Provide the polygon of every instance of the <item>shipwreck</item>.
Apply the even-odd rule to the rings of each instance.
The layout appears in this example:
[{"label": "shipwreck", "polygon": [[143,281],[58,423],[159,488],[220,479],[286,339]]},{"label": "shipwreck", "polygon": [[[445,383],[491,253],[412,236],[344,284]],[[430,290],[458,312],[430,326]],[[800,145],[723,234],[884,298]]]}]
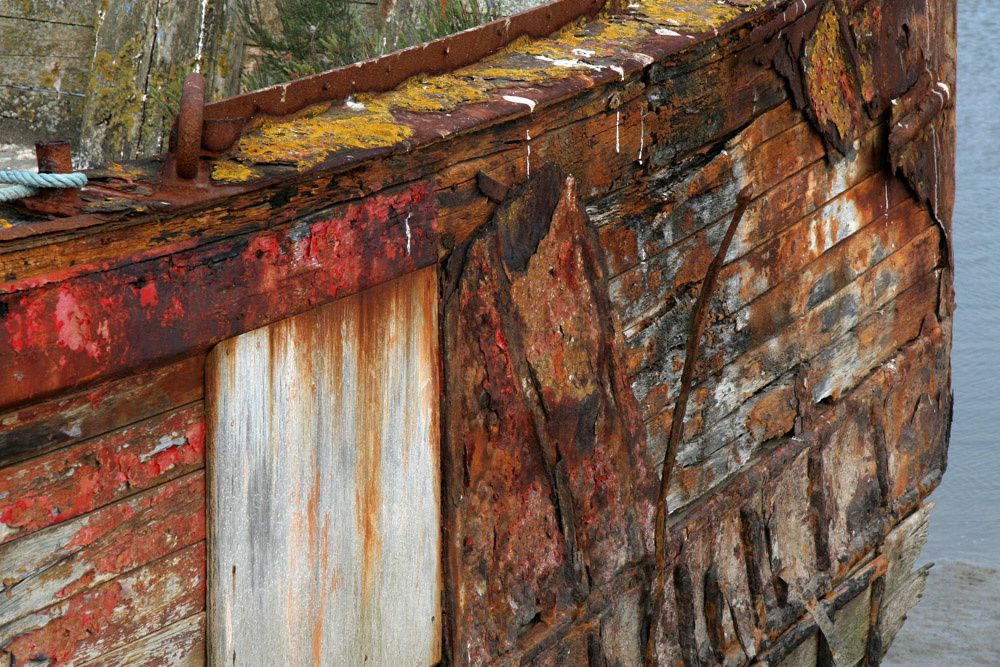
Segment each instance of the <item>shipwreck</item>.
[{"label": "shipwreck", "polygon": [[[953,300],[950,231],[954,189],[955,3],[951,0],[642,0],[634,4],[562,0],[513,17],[357,65],[206,105],[203,78],[188,78],[167,154],[90,169],[82,189],[47,189],[0,207],[0,665],[877,665],[922,589],[926,571],[914,566],[927,532],[928,500],[945,469],[951,410],[949,363]],[[42,172],[72,171],[65,145],[39,147]]]}]

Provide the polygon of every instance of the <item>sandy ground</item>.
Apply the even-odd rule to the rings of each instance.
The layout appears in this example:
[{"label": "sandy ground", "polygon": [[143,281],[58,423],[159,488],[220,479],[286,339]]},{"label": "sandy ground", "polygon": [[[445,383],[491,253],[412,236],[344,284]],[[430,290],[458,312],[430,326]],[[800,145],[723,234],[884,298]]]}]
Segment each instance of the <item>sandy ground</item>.
[{"label": "sandy ground", "polygon": [[911,612],[882,664],[891,667],[1000,666],[1000,570],[957,562],[939,562],[931,570],[923,599]]}]

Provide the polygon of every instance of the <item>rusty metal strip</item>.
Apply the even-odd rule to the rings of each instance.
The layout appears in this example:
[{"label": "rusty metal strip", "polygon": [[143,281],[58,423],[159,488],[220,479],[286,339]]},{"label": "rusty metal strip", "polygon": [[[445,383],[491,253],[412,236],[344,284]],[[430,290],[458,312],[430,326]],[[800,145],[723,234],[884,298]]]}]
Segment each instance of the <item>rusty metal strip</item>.
[{"label": "rusty metal strip", "polygon": [[741,190],[737,197],[736,208],[729,226],[716,254],[706,273],[692,316],[690,330],[686,345],[684,363],[678,396],[675,403],[666,452],[664,458],[657,504],[654,545],[656,572],[654,580],[653,604],[649,610],[650,627],[646,647],[645,664],[650,667],[656,665],[655,646],[658,621],[664,601],[663,594],[667,569],[666,552],[667,495],[669,491],[670,479],[683,433],[683,426],[695,368],[698,361],[700,343],[711,299],[716,287],[718,276],[737,228],[752,198],[752,189],[748,186]]},{"label": "rusty metal strip", "polygon": [[236,141],[247,122],[257,114],[280,116],[292,114],[312,104],[341,99],[362,92],[384,92],[394,88],[410,77],[420,74],[440,74],[477,62],[521,37],[541,38],[547,36],[576,19],[595,16],[603,7],[607,0],[557,0],[557,1],[464,31],[383,56],[258,91],[229,98],[206,106],[204,110],[204,129],[202,133],[202,148],[214,152],[224,151]]},{"label": "rusty metal strip", "polygon": [[900,119],[891,129],[889,143],[891,151],[897,153],[910,144],[921,131],[929,125],[942,112],[949,107],[952,99],[951,90],[947,84],[941,81],[936,81],[912,110]]}]

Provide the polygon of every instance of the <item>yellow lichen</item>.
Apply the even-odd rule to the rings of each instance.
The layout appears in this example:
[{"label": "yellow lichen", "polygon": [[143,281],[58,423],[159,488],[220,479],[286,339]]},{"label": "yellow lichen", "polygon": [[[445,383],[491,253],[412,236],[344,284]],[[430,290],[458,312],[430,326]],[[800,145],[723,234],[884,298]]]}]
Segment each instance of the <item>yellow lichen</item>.
[{"label": "yellow lichen", "polygon": [[0,228],[5,229],[9,229],[13,227],[14,225],[6,219],[2,218],[0,218]]},{"label": "yellow lichen", "polygon": [[363,95],[357,99],[372,110],[385,109],[396,109],[421,113],[438,113],[451,111],[459,105],[487,101],[489,96],[482,86],[457,73],[451,73],[435,76],[410,78],[394,90],[379,96]]},{"label": "yellow lichen", "polygon": [[257,176],[257,172],[246,165],[232,160],[223,160],[214,164],[212,170],[212,180],[228,183],[241,183],[249,181]]},{"label": "yellow lichen", "polygon": [[820,127],[828,130],[834,129],[841,143],[849,142],[853,135],[852,131],[859,119],[855,117],[856,95],[854,91],[855,79],[847,61],[848,57],[841,43],[839,17],[831,4],[821,15],[814,32],[805,50],[805,79],[812,110]]},{"label": "yellow lichen", "polygon": [[[292,119],[262,121],[240,139],[233,157],[245,162],[294,164],[300,169],[310,168],[338,150],[354,148],[366,149],[391,146],[409,138],[414,130],[395,119],[392,112],[447,113],[463,105],[489,101],[498,88],[518,83],[543,84],[563,78],[568,71],[586,71],[605,66],[600,59],[611,58],[660,26],[683,34],[715,31],[744,14],[765,5],[766,0],[756,0],[741,7],[714,0],[648,0],[630,6],[630,14],[615,16],[606,13],[588,23],[581,19],[570,24],[545,39],[522,38],[477,63],[444,75],[423,75],[411,78],[389,93],[359,95],[357,100],[363,107],[316,107]],[[219,180],[246,180],[254,176],[251,170],[238,162],[230,161],[217,164],[212,176]]]},{"label": "yellow lichen", "polygon": [[740,6],[718,2],[717,0],[649,0],[640,3],[637,12],[651,20],[668,28],[672,26],[679,28],[678,32],[708,32],[716,30],[731,21],[746,13],[760,8],[767,4],[765,0],[759,0]]},{"label": "yellow lichen", "polygon": [[412,129],[399,123],[385,109],[368,109],[357,111],[339,108],[327,113],[331,105],[326,104],[313,107],[293,118],[278,120],[268,119],[240,139],[237,146],[237,155],[256,163],[275,163],[294,164],[301,170],[314,166],[332,153],[345,149],[367,149],[391,146],[407,139],[412,133]]},{"label": "yellow lichen", "polygon": [[136,121],[142,118],[142,94],[135,75],[134,63],[143,50],[143,41],[138,37],[132,37],[124,43],[117,53],[113,54],[105,51],[98,51],[94,59],[89,89],[95,92],[88,102],[89,116],[87,123],[104,128],[103,138],[97,139],[105,152],[101,157],[106,159],[127,155],[139,131]]}]

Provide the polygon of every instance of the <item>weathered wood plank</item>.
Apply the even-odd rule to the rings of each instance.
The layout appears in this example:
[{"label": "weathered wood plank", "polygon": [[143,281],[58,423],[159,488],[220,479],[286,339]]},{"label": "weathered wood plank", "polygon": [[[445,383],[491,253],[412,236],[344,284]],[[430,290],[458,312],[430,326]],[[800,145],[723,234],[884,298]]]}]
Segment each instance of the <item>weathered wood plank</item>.
[{"label": "weathered wood plank", "polygon": [[51,56],[75,58],[84,58],[92,56],[93,42],[93,27],[89,25],[84,26],[61,23],[32,24],[23,20],[0,16],[0,57],[8,59],[24,57],[40,57]]},{"label": "weathered wood plank", "polygon": [[99,14],[94,38],[93,59],[81,122],[81,137],[80,148],[88,162],[104,163],[136,157],[135,149],[142,127],[146,95],[146,83],[150,73],[152,45],[159,30],[156,24],[157,0],[135,0],[126,4],[110,4],[107,11]]},{"label": "weathered wood plank", "polygon": [[[10,312],[0,330],[0,403],[8,405],[87,381],[206,349],[211,343],[309,309],[437,261],[437,231],[432,200],[424,183],[399,192],[368,197],[358,206],[340,206],[294,223],[152,260],[128,264],[106,275],[93,274],[5,296],[2,302]],[[38,368],[50,369],[39,376]]]},{"label": "weathered wood plank", "polygon": [[174,623],[159,631],[100,656],[93,660],[84,663],[84,667],[196,667],[202,667],[206,664],[205,647],[205,613],[203,612]]},{"label": "weathered wood plank", "polygon": [[87,73],[91,58],[43,55],[41,56],[24,56],[0,59],[0,85],[12,88],[35,89],[39,92],[61,93],[82,95],[86,91]]},{"label": "weathered wood plank", "polygon": [[307,313],[221,343],[209,357],[209,430],[211,441],[211,560],[210,657],[215,664],[357,664],[434,664],[440,657],[440,499],[438,431],[437,271],[431,267]]},{"label": "weathered wood plank", "polygon": [[[727,267],[736,294],[720,295],[713,310],[714,321],[709,328],[702,361],[696,370],[695,379],[699,382],[753,349],[780,335],[785,327],[810,326],[801,319],[821,314],[854,288],[851,283],[871,272],[864,280],[879,287],[891,270],[906,272],[908,259],[930,252],[928,234],[932,222],[911,206],[905,206],[864,224],[861,230],[817,256],[815,251],[800,251],[804,258],[788,262],[788,269],[752,268],[767,266],[770,253],[751,254]],[[686,297],[656,322],[653,329],[633,341],[643,346],[632,349],[636,369],[631,376],[632,385],[647,415],[655,415],[674,400],[691,304]],[[784,241],[793,252],[797,243],[808,243],[816,229],[807,227],[799,230],[802,235]],[[741,273],[757,284],[755,288],[746,288],[736,279]],[[919,265],[928,270],[934,266],[921,259]],[[640,363],[639,349],[647,355]],[[753,300],[745,303],[742,293]],[[732,301],[732,307],[726,306],[725,301]],[[814,326],[813,330],[828,333]]]},{"label": "weathered wood plank", "polygon": [[[818,395],[814,389],[813,398],[817,402],[828,396],[825,378],[838,377],[835,387],[839,393],[850,389],[872,369],[889,360],[897,350],[919,335],[924,318],[933,312],[938,276],[926,273],[915,285],[860,324],[857,331],[850,331],[826,346],[811,333],[818,354],[809,361],[809,388],[820,386],[821,391]],[[761,444],[750,428],[745,427],[738,438],[711,452],[706,458],[674,471],[679,483],[674,485],[668,498],[672,510],[681,508],[717,486],[746,464]],[[713,386],[712,397],[723,397],[721,401],[709,404],[702,414],[705,423],[717,424],[737,406],[759,390],[730,390],[740,385],[726,385],[727,378],[743,377],[743,369],[728,366],[720,383]],[[791,345],[794,334],[790,332],[788,342],[766,346],[773,354],[784,345]],[[745,381],[755,383],[766,378]],[[651,438],[651,447],[657,444]],[[798,342],[808,339],[794,338]]]},{"label": "weathered wood plank", "polygon": [[75,139],[78,135],[78,119],[83,107],[84,95],[77,93],[61,92],[50,89],[0,83],[0,120],[3,124],[5,136],[13,138],[21,136],[35,140],[64,138]]},{"label": "weathered wood plank", "polygon": [[905,519],[887,535],[884,543],[879,550],[888,560],[882,604],[878,612],[877,626],[873,630],[879,633],[882,652],[887,651],[897,633],[902,626],[908,612],[921,598],[929,571],[929,565],[915,569],[915,563],[926,542],[929,525],[929,514],[934,505],[929,502]]},{"label": "weathered wood plank", "polygon": [[187,407],[31,460],[20,465],[0,470],[0,544],[56,523],[64,522],[120,499],[200,468],[204,466],[204,420],[201,402]]},{"label": "weathered wood plank", "polygon": [[179,549],[203,540],[205,536],[204,491],[204,474],[197,472],[57,526],[30,535],[0,547],[0,574],[4,587],[0,605],[0,627],[5,627],[24,617],[53,603],[94,587]]},{"label": "weathered wood plank", "polygon": [[644,457],[641,421],[620,365],[621,337],[611,313],[600,250],[578,199],[575,181],[553,166],[535,167],[531,179],[509,192],[490,225],[448,263],[444,334],[451,343],[445,351],[446,403],[446,480],[450,493],[446,520],[455,634],[452,659],[458,664],[480,664],[502,658],[547,629],[548,619],[557,620],[628,566],[639,562],[649,550],[655,488]]},{"label": "weathered wood plank", "polygon": [[199,543],[176,552],[92,589],[72,596],[0,629],[0,651],[8,652],[17,664],[29,664],[34,660],[56,662],[83,662],[96,658],[203,610],[205,602],[205,544]]},{"label": "weathered wood plank", "polygon": [[[28,23],[43,23],[47,22],[71,24],[80,26],[93,27],[94,19],[100,0],[7,0],[0,8],[0,18],[20,19]],[[43,25],[37,29],[46,29]]]},{"label": "weathered wood plank", "polygon": [[[28,405],[0,415],[0,465],[7,466],[79,441],[101,435],[159,414],[167,413],[202,398],[204,383],[204,355],[197,355],[150,370],[138,372],[128,377],[103,383],[92,388]],[[0,471],[0,475],[14,474],[9,471]]]},{"label": "weathered wood plank", "polygon": [[[692,467],[707,456],[721,456],[709,470],[725,463],[734,452],[740,452],[736,464],[744,462],[758,443],[782,433],[780,429],[790,427],[787,411],[779,407],[787,401],[791,378],[773,386],[768,393],[776,392],[765,401],[763,396],[753,397],[777,379],[778,374],[805,362],[820,364],[833,375],[828,358],[838,358],[838,351],[854,348],[851,329],[871,316],[882,321],[876,311],[892,301],[900,289],[905,293],[911,285],[922,283],[928,288],[935,280],[930,272],[935,264],[936,228],[929,228],[925,233],[888,257],[804,317],[789,324],[777,336],[745,353],[727,354],[733,360],[694,393],[685,433],[687,440],[679,452],[678,466]],[[650,447],[654,460],[662,456],[671,415],[666,409],[649,423]],[[865,351],[852,366],[850,377],[860,377],[876,364],[872,356],[887,353],[880,345]],[[909,330],[903,322],[918,323],[926,311],[926,303],[901,309],[909,318],[900,323],[900,330]],[[693,474],[707,481],[716,478],[717,470],[711,473],[694,471],[679,472],[682,480]],[[813,375],[820,391],[829,377],[818,372]],[[885,340],[890,352],[907,341]],[[769,421],[769,429],[753,425],[765,416]],[[734,337],[724,332],[717,338],[733,343]],[[689,492],[706,490],[699,483],[690,488]],[[814,389],[814,400],[818,402],[825,396]],[[724,453],[721,445],[731,442]],[[921,290],[915,299],[927,293]],[[891,329],[882,332],[882,340]],[[676,489],[688,488],[684,483]]]}]

